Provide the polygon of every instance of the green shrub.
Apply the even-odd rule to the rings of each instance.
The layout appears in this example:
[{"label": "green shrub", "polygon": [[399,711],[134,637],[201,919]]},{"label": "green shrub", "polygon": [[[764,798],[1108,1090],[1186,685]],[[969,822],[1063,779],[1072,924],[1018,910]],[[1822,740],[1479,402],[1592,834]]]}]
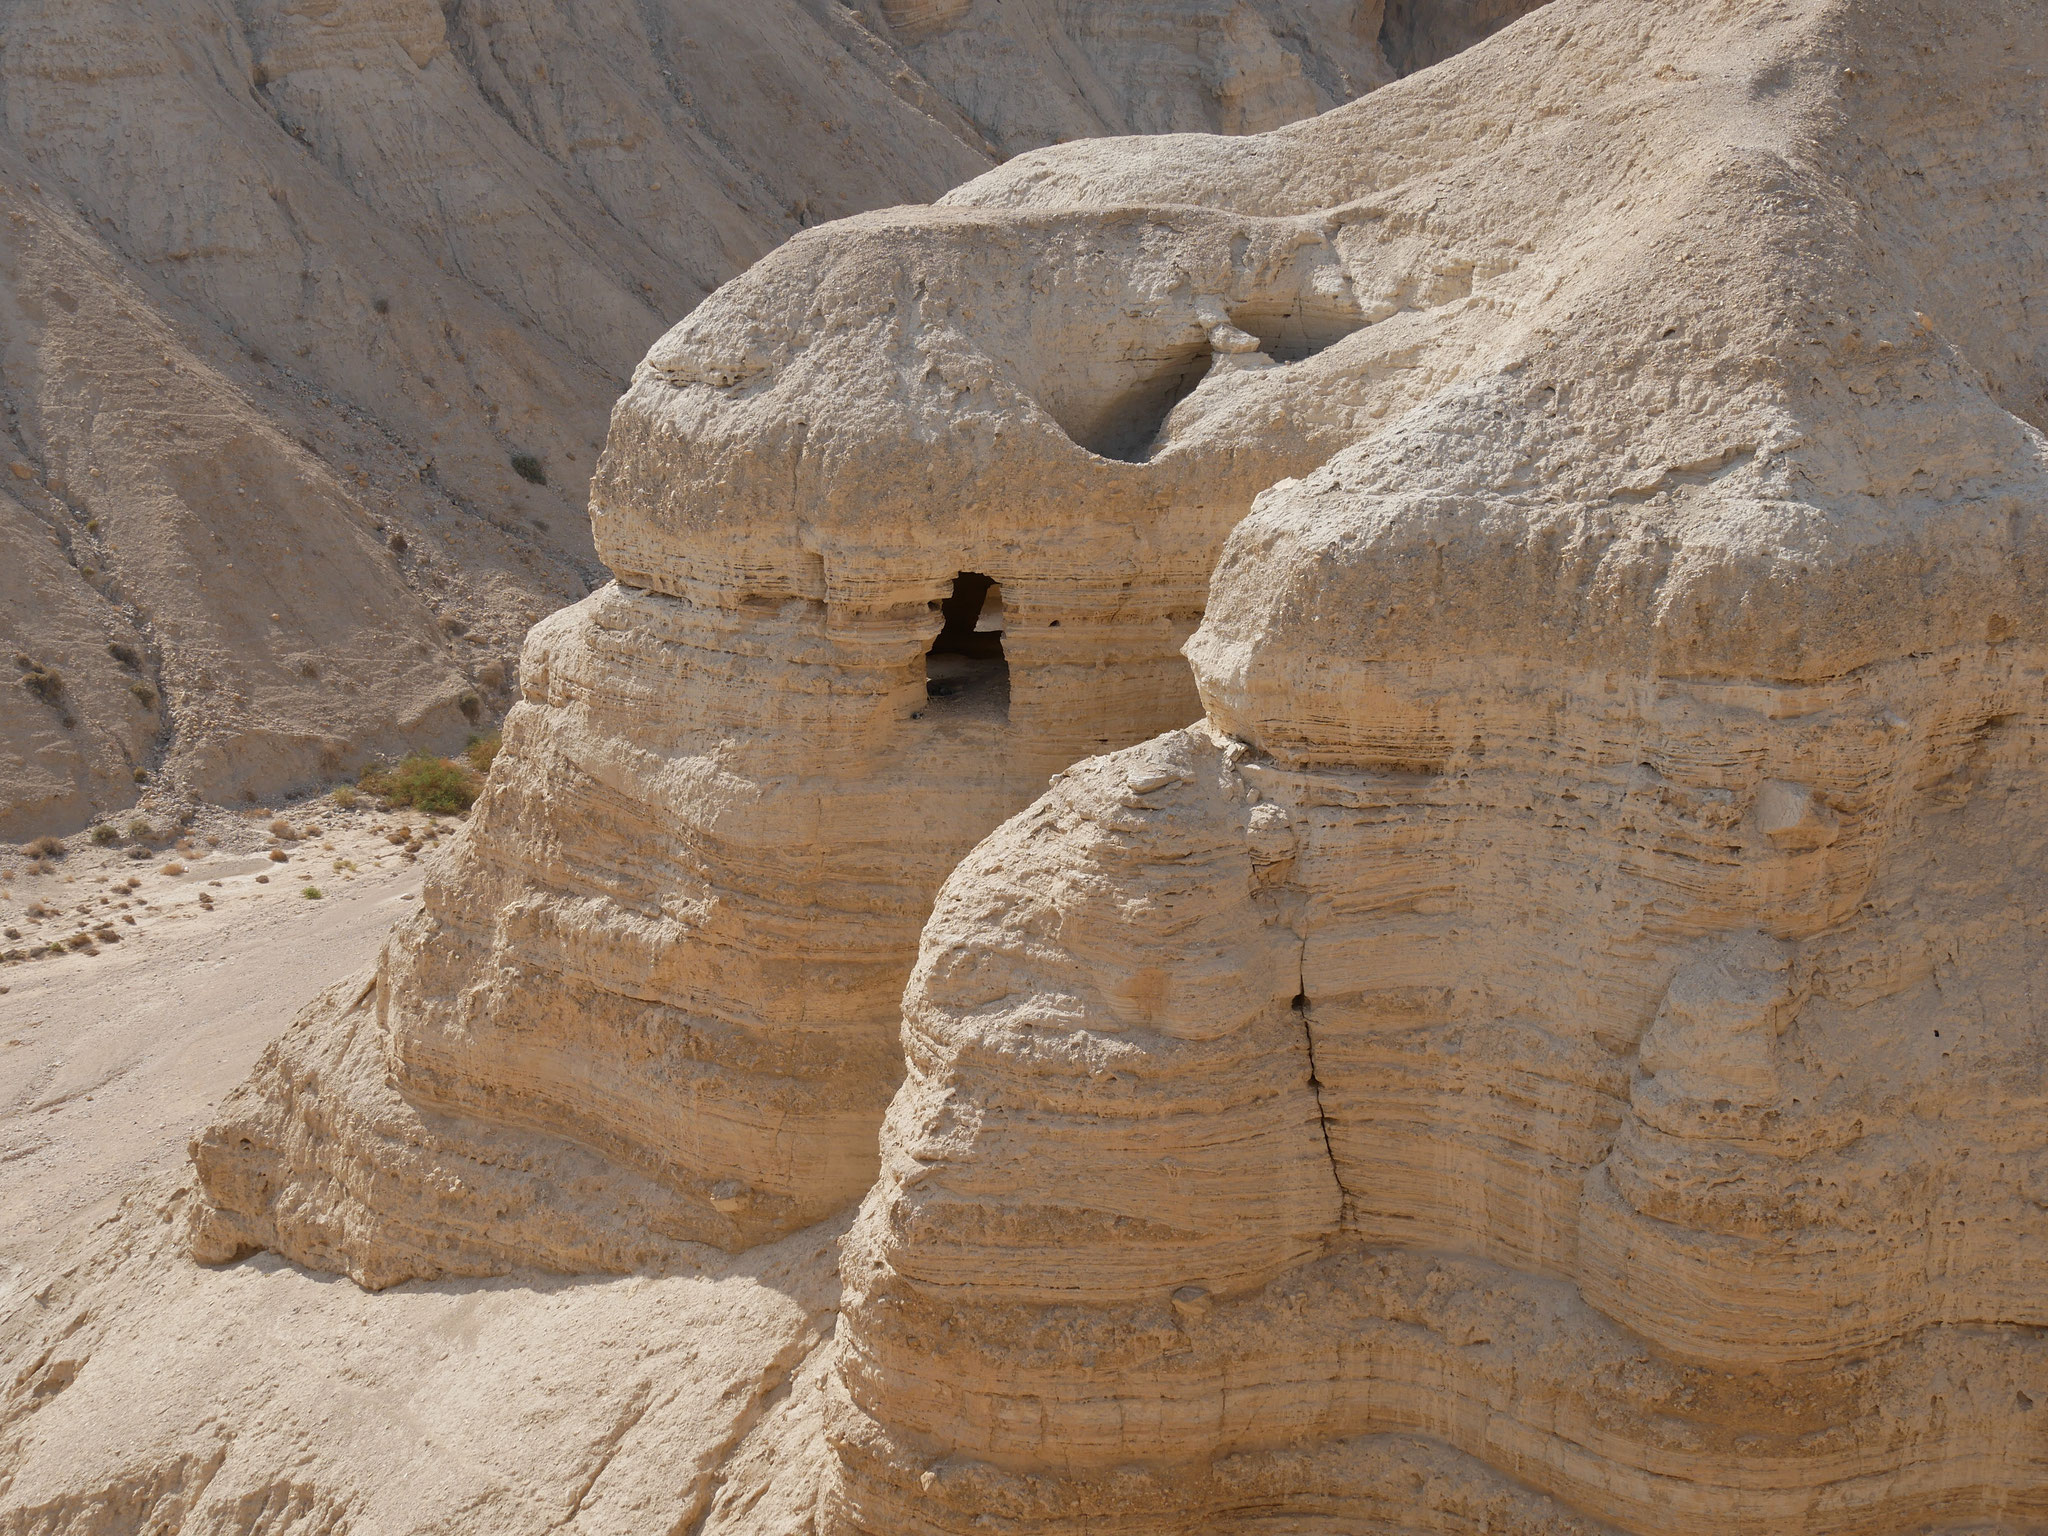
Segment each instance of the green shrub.
[{"label": "green shrub", "polygon": [[352,808],[357,802],[358,798],[356,788],[348,785],[341,785],[333,790],[330,798],[337,807],[344,809]]},{"label": "green shrub", "polygon": [[138,681],[130,685],[129,690],[143,708],[153,708],[156,702],[157,695],[155,690],[148,682]]},{"label": "green shrub", "polygon": [[359,780],[359,787],[388,801],[393,806],[409,806],[433,814],[452,814],[469,809],[479,791],[476,775],[465,765],[449,759],[415,753],[394,766],[373,765],[365,768]]},{"label": "green shrub", "polygon": [[487,776],[502,746],[501,732],[495,730],[488,733],[470,736],[463,754],[471,766],[478,774]]},{"label": "green shrub", "polygon": [[321,899],[324,893],[316,886],[308,885],[303,888],[301,892],[302,897],[309,900]]},{"label": "green shrub", "polygon": [[153,824],[145,818],[137,817],[128,824],[127,831],[130,838],[140,841],[149,840],[157,834]]},{"label": "green shrub", "polygon": [[510,463],[513,470],[522,478],[533,484],[545,486],[548,482],[544,467],[540,459],[535,455],[528,453],[518,453],[511,456]]},{"label": "green shrub", "polygon": [[100,846],[109,846],[118,842],[120,838],[118,830],[110,824],[101,823],[93,828],[90,836],[93,843]]}]

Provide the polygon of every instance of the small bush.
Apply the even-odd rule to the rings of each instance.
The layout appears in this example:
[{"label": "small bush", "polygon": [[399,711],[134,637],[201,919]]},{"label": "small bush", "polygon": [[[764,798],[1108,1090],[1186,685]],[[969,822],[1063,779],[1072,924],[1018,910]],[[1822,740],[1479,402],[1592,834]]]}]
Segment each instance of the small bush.
[{"label": "small bush", "polygon": [[45,703],[56,704],[65,689],[61,673],[55,669],[45,667],[40,664],[32,664],[20,680],[23,687]]},{"label": "small bush", "polygon": [[344,810],[352,808],[357,804],[358,796],[356,789],[352,786],[342,785],[333,790],[330,798],[335,805]]},{"label": "small bush", "polygon": [[139,653],[131,646],[122,642],[115,641],[108,644],[107,649],[110,656],[122,665],[132,669],[140,666]]},{"label": "small bush", "polygon": [[131,777],[133,782],[139,785],[147,784],[149,780],[149,775],[146,769],[137,766],[132,772]]},{"label": "small bush", "polygon": [[464,750],[464,755],[471,766],[478,774],[487,776],[502,746],[502,735],[498,730],[484,734],[471,736]]},{"label": "small bush", "polygon": [[274,836],[287,840],[292,840],[298,837],[298,832],[289,821],[281,819],[274,819],[269,823],[268,830]]},{"label": "small bush", "polygon": [[65,845],[61,839],[46,835],[35,839],[25,845],[24,852],[34,858],[43,859],[63,857],[66,851]]},{"label": "small bush", "polygon": [[458,707],[468,721],[474,724],[480,717],[482,709],[481,697],[473,691],[465,691],[457,700]]},{"label": "small bush", "polygon": [[281,849],[274,848],[269,851],[268,857],[273,862],[288,862],[288,855]]},{"label": "small bush", "polygon": [[129,837],[139,841],[155,838],[156,828],[147,818],[137,817],[129,823],[126,830]]},{"label": "small bush", "polygon": [[385,315],[389,313],[390,305],[388,298],[380,296],[373,300],[372,307],[375,312],[380,315]]},{"label": "small bush", "polygon": [[518,453],[511,456],[510,463],[514,472],[532,484],[545,486],[548,482],[543,464],[537,456],[527,453]]},{"label": "small bush", "polygon": [[408,547],[408,541],[402,532],[394,531],[389,536],[387,543],[389,548],[395,553],[404,553]]},{"label": "small bush", "polygon": [[304,899],[314,900],[321,899],[324,893],[316,886],[306,885],[300,893]]},{"label": "small bush", "polygon": [[120,835],[117,829],[111,825],[103,823],[95,826],[90,834],[92,843],[101,846],[111,846],[119,841]]},{"label": "small bush", "polygon": [[129,690],[143,708],[154,708],[157,697],[155,689],[146,682],[138,681],[131,684]]},{"label": "small bush", "polygon": [[176,861],[171,861],[160,867],[159,873],[166,876],[177,876],[186,873],[186,868],[183,864]]},{"label": "small bush", "polygon": [[467,810],[478,794],[477,778],[466,766],[449,759],[414,753],[394,767],[371,766],[365,769],[358,786],[389,801],[394,806],[410,806],[429,813],[450,814]]}]

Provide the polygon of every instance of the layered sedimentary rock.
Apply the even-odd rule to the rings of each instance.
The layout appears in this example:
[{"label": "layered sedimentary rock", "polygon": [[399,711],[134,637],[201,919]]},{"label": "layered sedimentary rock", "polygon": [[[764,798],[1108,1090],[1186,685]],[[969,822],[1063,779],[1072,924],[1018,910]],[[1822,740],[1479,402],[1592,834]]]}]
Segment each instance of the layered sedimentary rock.
[{"label": "layered sedimentary rock", "polygon": [[1009,154],[1067,136],[1193,128],[1255,131],[1338,104],[1392,76],[1379,54],[1380,7],[1256,0],[977,7],[922,20],[896,5],[374,0],[23,0],[0,15],[0,281],[6,285],[2,539],[28,551],[0,617],[0,644],[71,683],[67,699],[19,708],[11,669],[0,724],[0,838],[69,831],[135,800],[137,769],[171,792],[222,800],[274,795],[414,745],[446,750],[511,703],[518,644],[531,624],[602,580],[582,511],[608,404],[659,329],[796,230],[870,207],[929,200]]},{"label": "layered sedimentary rock", "polygon": [[2042,7],[1561,0],[1456,59],[1317,120],[1254,138],[1082,143],[1025,155],[926,211],[873,214],[797,238],[664,337],[620,404],[592,500],[599,545],[620,582],[536,631],[494,786],[380,968],[302,1019],[199,1144],[193,1251],[215,1260],[262,1245],[377,1286],[413,1275],[668,1265],[782,1234],[869,1191],[844,1249],[824,1521],[840,1533],[1343,1530],[1829,1533],[2028,1528],[2048,1520],[2043,1054],[2039,1019],[2048,359],[2026,309],[2048,262],[2036,128],[2048,89]]},{"label": "layered sedimentary rock", "polygon": [[844,1209],[873,1180],[875,1127],[901,1074],[898,998],[933,891],[962,854],[1069,761],[1186,722],[1199,710],[1182,657],[1222,540],[1263,486],[1312,467],[1426,390],[1486,329],[1466,274],[1417,260],[1367,264],[1368,226],[1311,212],[1122,206],[1108,194],[1049,210],[1010,208],[1015,182],[994,181],[996,203],[867,215],[797,237],[702,306],[652,349],[618,408],[591,502],[598,547],[620,582],[534,631],[493,785],[460,849],[357,1000],[303,1022],[199,1148],[211,1203],[196,1240],[209,1256],[265,1245],[371,1282],[535,1261],[567,1269],[633,1267],[697,1240],[740,1247]]},{"label": "layered sedimentary rock", "polygon": [[[1347,164],[1379,231],[1420,227],[1445,264],[1515,242],[1472,298],[1491,312],[1491,348],[1387,430],[1267,493],[1226,544],[1190,654],[1203,723],[1077,767],[964,860],[939,897],[906,998],[907,1078],[885,1125],[883,1173],[846,1245],[833,1508],[841,1531],[1546,1530],[1785,1533],[2033,1526],[2048,1517],[2044,1249],[2041,951],[2048,503],[2043,354],[2024,307],[2048,248],[2030,127],[2043,107],[2041,13],[1926,5],[1560,5],[1424,78],[1499,110],[1502,138],[1428,174],[1366,154]],[[1328,197],[1326,161],[1288,160],[1280,135],[1255,147],[1279,199]],[[1390,145],[1418,80],[1333,118]],[[1115,168],[1122,190],[1198,181],[1187,153]],[[1065,195],[1110,171],[1100,155],[1039,178]]]}]

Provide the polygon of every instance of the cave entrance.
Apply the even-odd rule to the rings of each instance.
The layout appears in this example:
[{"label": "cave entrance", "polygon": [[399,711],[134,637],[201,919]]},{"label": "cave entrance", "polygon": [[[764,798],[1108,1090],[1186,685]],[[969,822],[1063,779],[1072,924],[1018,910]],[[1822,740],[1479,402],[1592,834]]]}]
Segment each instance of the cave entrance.
[{"label": "cave entrance", "polygon": [[926,656],[927,694],[930,704],[954,711],[988,712],[1007,719],[1009,698],[1009,671],[1003,648],[1004,616],[1001,588],[990,576],[975,572],[957,573],[950,596],[933,605],[943,614],[943,625]]}]

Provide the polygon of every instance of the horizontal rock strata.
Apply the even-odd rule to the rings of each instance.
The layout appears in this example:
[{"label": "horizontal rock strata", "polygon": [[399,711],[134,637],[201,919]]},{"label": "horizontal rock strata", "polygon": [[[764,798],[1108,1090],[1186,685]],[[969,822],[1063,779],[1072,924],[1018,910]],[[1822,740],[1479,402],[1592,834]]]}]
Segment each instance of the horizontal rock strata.
[{"label": "horizontal rock strata", "polygon": [[[1617,175],[1599,234],[1519,224],[1554,283],[1499,322],[1498,349],[1384,431],[1266,495],[1227,541],[1190,655],[1206,721],[1073,769],[965,859],[940,893],[905,1000],[906,1077],[883,1131],[883,1173],[846,1245],[833,1528],[849,1532],[1320,1529],[1442,1528],[1423,1472],[1398,1515],[1377,1511],[1368,1483],[1329,1501],[1329,1466],[1376,1437],[1415,1436],[1474,1489],[1501,1475],[1529,1492],[1493,1529],[1844,1534],[2048,1519],[2048,1450],[2032,1414],[2043,1390],[2040,983],[2048,446],[2038,429],[2044,374],[2011,297],[2031,280],[2048,228],[2003,189],[2044,84],[2005,61],[2024,46],[2003,16],[1848,4],[1801,7],[1720,35],[1714,6],[1654,7],[1643,27],[1666,30],[1626,97],[1584,107],[1586,176]],[[1615,11],[1565,2],[1423,79],[1509,100],[1536,38],[1598,78]],[[1018,205],[1079,193],[1108,167],[1096,150],[1007,183]],[[1913,119],[1881,82],[1911,57],[1947,112]],[[1555,173],[1547,150],[1490,167],[1496,195]],[[1497,227],[1441,180],[1433,220]],[[1663,168],[1654,187],[1598,147],[1623,122],[1627,151]],[[1916,176],[1951,132],[1975,146],[1946,176]],[[1402,85],[1336,121],[1397,121]],[[1194,180],[1167,160],[1122,180]]]},{"label": "horizontal rock strata", "polygon": [[[618,408],[591,502],[597,545],[619,582],[533,632],[490,794],[381,968],[372,1026],[350,1037],[350,1081],[380,1082],[483,1142],[509,1129],[572,1141],[695,1214],[659,1226],[666,1236],[743,1247],[846,1208],[873,1181],[875,1130],[900,1075],[899,999],[932,894],[960,856],[1069,761],[1182,724],[1200,711],[1180,648],[1194,628],[1220,544],[1262,488],[1319,463],[1462,365],[1491,318],[1427,251],[1403,240],[1389,263],[1375,218],[1164,206],[1132,209],[1094,198],[1056,210],[961,207],[867,215],[799,236],[707,302],[653,347]],[[503,1268],[508,1256],[574,1269],[593,1251],[508,1216],[472,1227],[467,1183],[429,1178],[414,1158],[367,1203],[340,1192],[372,1153],[337,1118],[315,1128],[296,1082],[319,1031],[296,1034],[199,1144],[208,1197],[194,1241],[211,1257],[262,1245],[371,1279]],[[341,1247],[294,1237],[317,1229],[352,1233]],[[948,609],[977,596],[959,641]]]},{"label": "horizontal rock strata", "polygon": [[202,1140],[194,1251],[211,1259],[266,1245],[371,1283],[511,1266],[659,1266],[785,1233],[869,1191],[847,1241],[827,1408],[826,1529],[842,1533],[1489,1530],[1842,1536],[2048,1522],[2040,1073],[2037,985],[2048,664],[2048,377],[2027,310],[2048,237],[2026,183],[2042,106],[2041,8],[1560,0],[1446,64],[1311,122],[1251,139],[1084,143],[1023,156],[929,210],[868,215],[791,241],[656,344],[620,405],[594,492],[594,527],[620,582],[537,630],[493,790],[374,980],[301,1025]]}]

